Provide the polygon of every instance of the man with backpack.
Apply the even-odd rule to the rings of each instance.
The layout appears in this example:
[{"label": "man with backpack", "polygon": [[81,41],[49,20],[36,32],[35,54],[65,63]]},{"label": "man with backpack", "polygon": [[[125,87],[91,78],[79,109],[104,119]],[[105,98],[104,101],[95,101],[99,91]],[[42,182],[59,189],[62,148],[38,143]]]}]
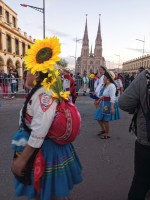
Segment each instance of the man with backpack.
[{"label": "man with backpack", "polygon": [[128,196],[128,200],[145,200],[146,195],[148,191],[150,188],[150,126],[149,128],[150,122],[150,71],[148,70],[144,70],[136,77],[130,85],[120,97],[119,100],[119,106],[121,109],[130,113],[135,113],[132,122],[133,122],[131,126],[130,125],[130,129],[133,129],[136,136],[135,146],[134,167],[134,174],[132,183]]}]

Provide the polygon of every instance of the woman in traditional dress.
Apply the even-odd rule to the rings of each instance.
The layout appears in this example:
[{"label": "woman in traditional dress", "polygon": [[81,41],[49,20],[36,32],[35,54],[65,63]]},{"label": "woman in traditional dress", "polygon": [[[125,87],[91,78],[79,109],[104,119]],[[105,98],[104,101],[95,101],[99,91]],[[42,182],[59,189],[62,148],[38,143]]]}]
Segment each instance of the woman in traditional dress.
[{"label": "woman in traditional dress", "polygon": [[100,97],[97,101],[98,104],[99,102],[99,106],[97,109],[94,114],[94,117],[98,122],[101,128],[99,135],[101,135],[101,139],[106,139],[110,138],[110,128],[109,121],[117,120],[120,119],[119,109],[118,108],[118,104],[116,101],[116,86],[113,79],[111,74],[107,71],[106,71],[104,75],[104,86],[102,90],[101,91]]},{"label": "woman in traditional dress", "polygon": [[[58,38],[53,37],[51,38],[47,38],[41,41],[39,40],[29,49],[25,58],[27,70],[28,70],[26,80],[25,86],[31,90],[26,100],[20,115],[20,127],[23,132],[19,131],[19,134],[14,134],[12,141],[12,147],[15,152],[15,157],[12,163],[12,171],[15,176],[15,180],[14,183],[17,196],[25,196],[29,199],[44,200],[67,200],[67,197],[74,185],[80,183],[82,180],[81,172],[82,168],[73,146],[72,143],[61,145],[48,137],[48,132],[56,115],[56,108],[58,104],[58,95],[66,98],[65,92],[55,93],[53,89],[49,87],[54,85],[54,83],[57,83],[57,71],[54,70],[54,61],[58,61],[59,57],[57,56],[60,52],[60,44]],[[30,168],[26,166],[31,164]]]}]

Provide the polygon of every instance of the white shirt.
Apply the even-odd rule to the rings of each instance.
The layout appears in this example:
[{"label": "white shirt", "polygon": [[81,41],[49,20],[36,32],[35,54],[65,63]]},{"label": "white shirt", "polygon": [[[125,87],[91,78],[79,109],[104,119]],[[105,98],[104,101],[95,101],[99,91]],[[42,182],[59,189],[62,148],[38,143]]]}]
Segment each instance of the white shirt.
[{"label": "white shirt", "polygon": [[57,104],[56,100],[53,100],[51,96],[52,93],[51,90],[49,92],[45,92],[45,89],[42,87],[36,91],[29,102],[27,107],[27,111],[28,119],[26,117],[25,121],[26,125],[31,129],[32,129],[28,142],[28,146],[29,145],[35,148],[40,148],[45,138],[52,123],[55,116],[55,113]]},{"label": "white shirt", "polygon": [[17,82],[14,75],[12,73],[11,76],[11,82],[13,83],[17,83]]},{"label": "white shirt", "polygon": [[98,84],[95,90],[95,93],[97,97],[99,97],[101,89],[103,88],[104,84],[104,75],[103,75],[99,78],[98,83]]},{"label": "white shirt", "polygon": [[113,81],[117,84],[116,85],[118,90],[123,87],[123,85],[121,79],[117,79]]},{"label": "white shirt", "polygon": [[104,88],[104,91],[102,96],[105,97],[110,97],[110,102],[114,103],[116,99],[115,92],[116,94],[116,86],[112,83],[109,84],[109,85]]},{"label": "white shirt", "polygon": [[69,80],[64,78],[63,81],[63,90],[66,91],[66,89],[70,88],[70,81]]}]

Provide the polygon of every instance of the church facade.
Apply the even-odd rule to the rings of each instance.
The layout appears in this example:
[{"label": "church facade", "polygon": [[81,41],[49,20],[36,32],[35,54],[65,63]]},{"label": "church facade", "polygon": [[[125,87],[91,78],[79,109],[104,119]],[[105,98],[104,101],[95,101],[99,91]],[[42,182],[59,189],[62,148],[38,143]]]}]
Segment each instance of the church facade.
[{"label": "church facade", "polygon": [[85,29],[83,39],[82,41],[81,56],[77,58],[75,69],[75,72],[78,73],[78,72],[82,74],[86,71],[88,75],[89,74],[98,72],[99,69],[101,65],[105,66],[105,60],[103,56],[102,55],[102,39],[101,34],[100,17],[99,19],[97,35],[96,37],[95,44],[94,52],[92,52],[92,45],[90,49],[89,45],[88,28],[87,23],[87,19],[86,17]]}]

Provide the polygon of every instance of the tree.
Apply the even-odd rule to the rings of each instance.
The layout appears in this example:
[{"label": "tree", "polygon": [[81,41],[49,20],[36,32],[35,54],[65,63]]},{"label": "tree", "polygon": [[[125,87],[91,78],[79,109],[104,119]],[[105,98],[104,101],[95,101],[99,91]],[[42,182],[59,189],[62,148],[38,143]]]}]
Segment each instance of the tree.
[{"label": "tree", "polygon": [[66,60],[61,58],[60,61],[59,60],[56,64],[59,66],[63,67],[63,68],[67,67],[68,63]]}]

